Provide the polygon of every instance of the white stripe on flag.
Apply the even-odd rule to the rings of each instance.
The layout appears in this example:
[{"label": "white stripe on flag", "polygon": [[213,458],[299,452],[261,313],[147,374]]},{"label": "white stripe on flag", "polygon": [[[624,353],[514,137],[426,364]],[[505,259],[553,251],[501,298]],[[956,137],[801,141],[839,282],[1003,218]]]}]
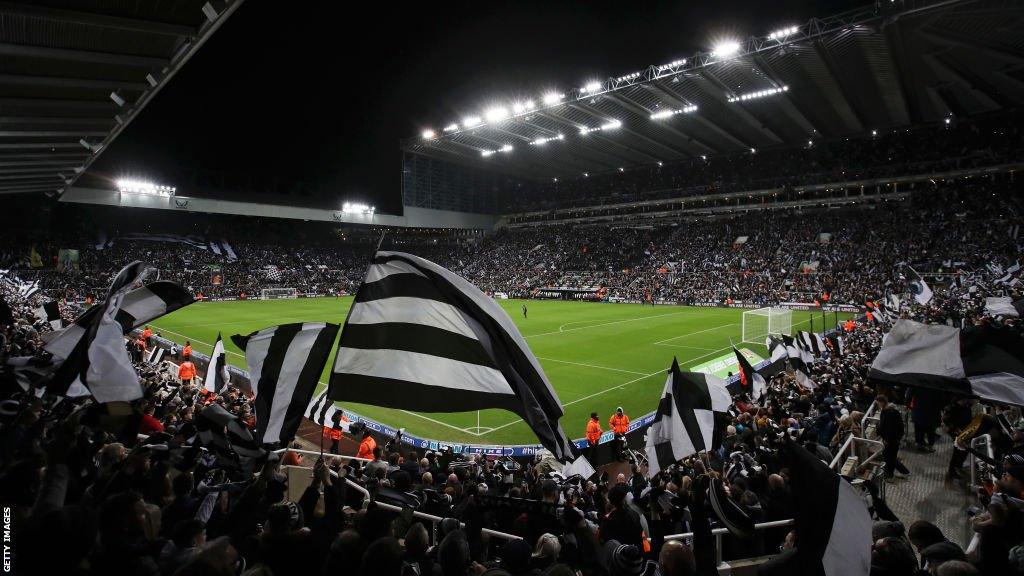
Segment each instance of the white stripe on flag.
[{"label": "white stripe on flag", "polygon": [[429,299],[409,297],[393,297],[354,304],[348,322],[352,324],[407,323],[427,325],[475,339],[477,336],[470,324],[479,325],[476,321],[468,317],[459,309],[449,304]]},{"label": "white stripe on flag", "polygon": [[508,395],[514,394],[501,372],[493,368],[462,362],[428,354],[386,349],[365,349],[339,348],[333,371],[337,375],[353,374],[407,381],[438,388],[438,392],[448,389]]},{"label": "white stripe on flag", "polygon": [[856,575],[867,575],[871,572],[872,521],[864,501],[851,485],[839,477],[838,494],[835,513],[828,543],[822,557],[822,564],[825,576]]},{"label": "white stripe on flag", "polygon": [[276,327],[259,332],[250,338],[244,350],[249,369],[251,390],[255,396],[258,392],[258,384],[261,378],[263,363],[267,355],[271,341],[276,330]]},{"label": "white stripe on flag", "polygon": [[365,276],[364,283],[368,283],[375,282],[394,274],[400,274],[409,273],[424,277],[426,276],[414,266],[406,262],[396,260],[392,260],[381,264],[374,264],[369,267]]},{"label": "white stripe on flag", "polygon": [[324,325],[303,324],[303,329],[296,334],[289,345],[284,357],[274,391],[274,397],[271,404],[271,411],[262,441],[266,444],[280,441],[280,433],[293,397],[299,377],[309,358],[309,352]]}]

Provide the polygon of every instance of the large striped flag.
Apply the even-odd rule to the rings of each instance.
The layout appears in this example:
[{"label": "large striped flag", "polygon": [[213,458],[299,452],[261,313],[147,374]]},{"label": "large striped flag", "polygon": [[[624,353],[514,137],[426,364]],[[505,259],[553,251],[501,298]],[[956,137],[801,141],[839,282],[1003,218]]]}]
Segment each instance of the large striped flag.
[{"label": "large striped flag", "polygon": [[256,441],[261,444],[275,444],[283,446],[292,440],[306,411],[327,361],[339,328],[338,324],[316,323],[295,323],[270,327],[245,336],[234,335],[231,340],[245,352],[254,400],[257,428]]},{"label": "large striped flag", "polygon": [[793,493],[801,495],[795,501],[795,513],[797,540],[796,554],[787,563],[787,573],[830,576],[867,576],[871,570],[872,536],[872,520],[865,501],[852,486],[816,457],[793,441],[785,441],[779,452],[780,458],[790,471]]},{"label": "large striped flag", "polygon": [[73,323],[59,332],[45,347],[60,365],[47,387],[50,393],[75,396],[83,395],[87,390],[99,403],[137,400],[142,393],[137,374],[132,365],[125,346],[124,333],[172,311],[192,303],[194,299],[180,286],[171,282],[155,282],[142,287],[140,283],[155,273],[155,269],[138,260],[123,267],[112,283],[105,301],[90,308]]},{"label": "large striped flag", "polygon": [[715,429],[720,415],[727,413],[732,401],[724,380],[713,375],[694,372],[682,372],[674,358],[657,411],[646,436],[646,449],[649,465],[649,477],[682,459],[697,453],[715,449],[716,438]]},{"label": "large striped flag", "polygon": [[515,325],[499,305],[466,280],[432,262],[406,253],[378,251],[357,294],[342,333],[330,382],[329,398],[423,412],[458,412],[492,408],[507,409],[523,418],[544,446],[560,461],[572,458],[572,446],[558,422],[563,413],[559,398]]},{"label": "large striped flag", "polygon": [[219,332],[210,356],[204,381],[204,387],[208,392],[217,393],[219,394],[230,379],[226,361],[226,356],[223,341]]}]

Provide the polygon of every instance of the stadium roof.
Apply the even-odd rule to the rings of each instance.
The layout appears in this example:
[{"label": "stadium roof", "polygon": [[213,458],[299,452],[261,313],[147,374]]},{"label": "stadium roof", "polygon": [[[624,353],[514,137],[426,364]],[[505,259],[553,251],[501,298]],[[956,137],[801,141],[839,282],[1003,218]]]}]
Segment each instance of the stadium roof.
[{"label": "stadium roof", "polygon": [[46,0],[23,3],[0,1],[0,193],[57,192],[72,184],[219,26],[236,10],[243,0],[167,0],[159,2],[125,2],[117,0]]},{"label": "stadium roof", "polygon": [[603,81],[591,81],[582,87],[504,103],[465,118],[455,119],[402,142],[407,151],[532,179],[571,177],[706,155],[745,152],[780,145],[813,145],[814,141],[926,123],[1020,106],[1024,99],[1024,7],[1018,2],[1002,0],[892,0],[824,19],[816,19],[742,41],[723,39],[707,52]]}]

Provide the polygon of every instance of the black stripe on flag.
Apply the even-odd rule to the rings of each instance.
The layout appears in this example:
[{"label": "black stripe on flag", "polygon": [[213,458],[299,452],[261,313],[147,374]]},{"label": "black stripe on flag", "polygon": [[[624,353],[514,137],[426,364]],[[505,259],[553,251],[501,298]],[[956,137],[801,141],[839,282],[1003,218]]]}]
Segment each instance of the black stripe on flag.
[{"label": "black stripe on flag", "polygon": [[491,358],[479,340],[427,325],[407,323],[387,323],[370,324],[347,324],[340,342],[341,347],[365,349],[382,349],[401,350],[431,355],[483,366],[495,367]]},{"label": "black stripe on flag", "polygon": [[335,324],[311,323],[297,323],[281,325],[256,332],[246,336],[234,335],[231,340],[244,350],[250,373],[257,427],[256,440],[258,444],[285,445],[292,440],[307,409],[332,348],[339,326]]}]

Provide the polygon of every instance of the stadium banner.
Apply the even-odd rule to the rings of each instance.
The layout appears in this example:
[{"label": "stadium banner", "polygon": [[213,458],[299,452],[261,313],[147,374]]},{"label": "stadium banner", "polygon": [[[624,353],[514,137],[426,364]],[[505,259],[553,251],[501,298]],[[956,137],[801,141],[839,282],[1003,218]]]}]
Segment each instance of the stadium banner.
[{"label": "stadium banner", "polygon": [[79,250],[75,249],[59,249],[58,256],[57,267],[58,271],[79,271]]},{"label": "stadium banner", "polygon": [[[730,351],[729,353],[690,367],[688,371],[710,374],[727,380],[730,374],[738,374],[738,360],[735,355]],[[759,365],[765,360],[761,356],[753,352],[747,348],[740,348],[740,353],[742,353],[752,365]]]},{"label": "stadium banner", "polygon": [[210,273],[210,284],[213,286],[219,286],[223,284],[223,267],[219,265],[209,265]]},{"label": "stadium banner", "polygon": [[818,305],[814,303],[796,302],[782,302],[776,305],[780,308],[787,308],[793,310],[822,310],[828,312],[849,312],[856,313],[861,311],[861,307],[844,304],[830,304],[823,306]]}]

